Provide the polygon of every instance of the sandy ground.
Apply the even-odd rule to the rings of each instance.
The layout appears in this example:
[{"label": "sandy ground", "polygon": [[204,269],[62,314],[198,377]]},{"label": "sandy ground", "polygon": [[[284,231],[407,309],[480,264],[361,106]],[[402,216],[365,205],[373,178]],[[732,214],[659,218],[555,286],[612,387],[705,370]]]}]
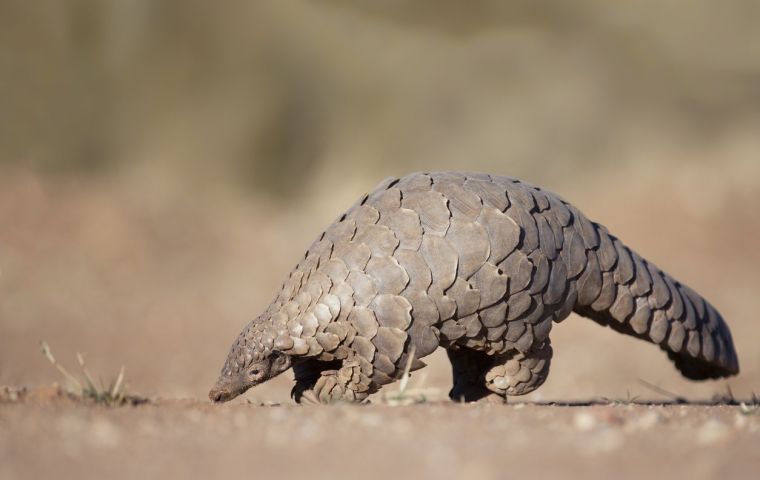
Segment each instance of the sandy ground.
[{"label": "sandy ground", "polygon": [[[315,235],[373,181],[345,185],[342,190],[314,193],[314,201],[279,210],[272,201],[200,192],[190,195],[124,179],[114,183],[48,179],[26,172],[4,172],[0,180],[0,385],[37,387],[64,381],[40,353],[38,342],[45,338],[60,361],[75,371],[75,351],[84,352],[93,375],[109,382],[125,364],[129,391],[152,399],[148,405],[114,408],[91,406],[35,393],[25,401],[0,403],[0,478],[132,478],[219,477],[226,475],[388,478],[392,476],[450,478],[507,478],[512,473],[590,478],[626,477],[751,478],[760,466],[760,415],[737,406],[631,405],[631,400],[668,400],[677,395],[695,403],[730,394],[743,401],[760,391],[760,328],[755,313],[760,310],[760,259],[755,253],[760,223],[756,213],[757,189],[741,190],[690,172],[663,171],[656,173],[622,171],[606,178],[550,185],[655,263],[704,294],[723,313],[733,332],[743,373],[726,381],[695,383],[682,379],[656,347],[625,337],[574,316],[552,330],[555,357],[547,384],[514,406],[455,405],[443,400],[450,385],[445,353],[439,351],[427,359],[429,366],[413,375],[409,387],[426,395],[423,404],[391,407],[377,394],[371,406],[294,407],[288,397],[292,379],[286,374],[225,406],[211,406],[204,398],[241,326],[266,306],[289,269]],[[612,405],[551,406],[534,403],[613,398]],[[724,176],[742,174],[727,167]]]},{"label": "sandy ground", "polygon": [[35,395],[24,403],[0,405],[0,478],[9,479],[59,477],[62,472],[73,478],[233,478],[238,475],[253,478],[446,478],[491,479],[516,478],[754,478],[760,465],[757,447],[760,436],[760,410],[729,406],[611,404],[592,406],[553,406],[529,404],[497,405],[462,405],[436,402],[405,406],[376,405],[315,407],[234,405],[215,406],[197,401],[160,401],[154,404],[119,408],[89,407],[64,400]]}]

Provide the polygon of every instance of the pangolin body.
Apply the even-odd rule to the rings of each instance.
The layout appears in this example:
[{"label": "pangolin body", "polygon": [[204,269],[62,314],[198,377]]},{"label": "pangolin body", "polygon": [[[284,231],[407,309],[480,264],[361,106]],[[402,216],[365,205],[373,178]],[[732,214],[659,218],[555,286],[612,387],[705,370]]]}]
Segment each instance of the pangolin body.
[{"label": "pangolin body", "polygon": [[635,253],[600,225],[588,220],[580,211],[555,194],[509,177],[467,172],[417,173],[385,180],[327,228],[310,247],[267,310],[245,327],[232,347],[217,384],[210,394],[211,400],[224,401],[292,366],[297,380],[293,395],[297,401],[328,402],[338,400],[359,401],[400,376],[409,361],[413,370],[425,366],[420,360],[440,347],[447,349],[455,380],[450,397],[474,401],[487,395],[523,395],[541,386],[548,374],[552,351],[549,336],[553,322],[559,322],[574,311],[614,330],[655,343],[665,350],[682,374],[691,379],[719,378],[739,372],[730,332],[719,313],[702,297]]}]

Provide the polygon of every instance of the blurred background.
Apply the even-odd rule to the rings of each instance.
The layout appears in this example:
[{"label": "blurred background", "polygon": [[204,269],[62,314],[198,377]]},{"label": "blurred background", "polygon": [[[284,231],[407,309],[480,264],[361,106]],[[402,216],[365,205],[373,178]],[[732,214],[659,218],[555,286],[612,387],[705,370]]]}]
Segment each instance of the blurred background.
[{"label": "blurred background", "polygon": [[[731,325],[744,372],[728,381],[697,384],[681,379],[657,348],[613,333],[575,316],[554,328],[555,363],[549,381],[529,399],[663,398],[641,384],[639,378],[690,398],[709,398],[730,388],[737,397],[760,391],[760,256],[757,252],[760,223],[760,3],[750,0],[672,0],[643,2],[487,0],[376,1],[310,0],[243,2],[120,0],[0,0],[0,384],[40,386],[61,379],[39,352],[38,340],[46,339],[60,360],[73,366],[75,351],[86,352],[91,369],[108,380],[125,364],[131,391],[150,396],[204,398],[241,327],[264,309],[312,239],[358,197],[385,177],[419,170],[466,169],[515,176],[562,194],[646,257],[711,300]],[[439,352],[411,381],[446,393],[450,385],[445,355]],[[287,401],[290,382],[286,376],[248,393],[249,400]]]}]

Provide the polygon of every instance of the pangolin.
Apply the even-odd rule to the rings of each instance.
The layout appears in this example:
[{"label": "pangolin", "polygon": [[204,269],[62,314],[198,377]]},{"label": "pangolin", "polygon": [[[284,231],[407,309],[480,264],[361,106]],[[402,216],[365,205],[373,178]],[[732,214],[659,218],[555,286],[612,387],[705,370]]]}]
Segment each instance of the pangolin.
[{"label": "pangolin", "polygon": [[552,353],[549,335],[553,324],[564,319],[573,311],[613,330],[657,344],[685,377],[695,380],[719,378],[739,373],[738,361],[728,326],[715,308],[700,295],[650,263],[558,195],[513,178],[472,172],[417,173],[385,180],[346,211],[319,236],[287,278],[272,304],[240,332],[208,397],[215,402],[227,401],[292,367],[296,382],[291,394],[297,402],[324,403],[339,401],[359,402],[383,386],[401,377],[407,364],[412,371],[425,365],[421,360],[439,347],[446,348],[453,374],[452,399],[470,401],[531,393],[547,379]]}]

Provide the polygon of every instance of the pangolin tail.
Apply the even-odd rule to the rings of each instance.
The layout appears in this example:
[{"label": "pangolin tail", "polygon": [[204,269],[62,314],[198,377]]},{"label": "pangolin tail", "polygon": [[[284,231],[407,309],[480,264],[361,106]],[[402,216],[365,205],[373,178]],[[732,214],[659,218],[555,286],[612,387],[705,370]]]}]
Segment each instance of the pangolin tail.
[{"label": "pangolin tail", "polygon": [[575,312],[622,333],[655,343],[666,352],[677,368],[685,377],[695,380],[714,379],[733,375],[739,372],[738,360],[729,329],[718,311],[704,298],[631,250],[600,225],[586,221],[585,227],[596,239],[586,251],[587,267],[577,281],[578,299],[574,308]]}]

